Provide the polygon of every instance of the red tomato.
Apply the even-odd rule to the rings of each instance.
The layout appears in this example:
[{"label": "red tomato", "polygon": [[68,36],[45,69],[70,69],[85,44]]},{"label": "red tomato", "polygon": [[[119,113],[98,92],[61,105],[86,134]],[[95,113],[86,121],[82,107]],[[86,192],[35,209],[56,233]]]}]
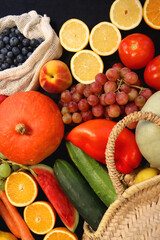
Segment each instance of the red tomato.
[{"label": "red tomato", "polygon": [[135,33],[129,35],[123,39],[122,40],[119,47],[118,52],[119,52],[119,56],[123,64],[129,68],[134,69],[140,69],[146,66],[149,61],[154,57],[155,51],[155,47],[153,42],[152,39],[147,36],[147,35],[139,33]]},{"label": "red tomato", "polygon": [[157,56],[148,63],[144,71],[144,80],[148,86],[149,86],[157,90],[160,90],[160,55]]}]

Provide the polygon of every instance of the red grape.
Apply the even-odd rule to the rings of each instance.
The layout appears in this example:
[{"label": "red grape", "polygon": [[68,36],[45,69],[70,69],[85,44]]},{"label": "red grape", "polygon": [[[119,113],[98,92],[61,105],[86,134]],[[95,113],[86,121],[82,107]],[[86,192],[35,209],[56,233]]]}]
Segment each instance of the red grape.
[{"label": "red grape", "polygon": [[98,73],[95,77],[95,81],[101,84],[102,85],[104,85],[107,80],[106,75],[103,73]]},{"label": "red grape", "polygon": [[114,91],[112,92],[116,91],[117,87],[117,83],[115,82],[107,81],[104,85],[104,92],[105,92]]},{"label": "red grape", "polygon": [[92,93],[100,93],[102,90],[102,85],[98,82],[92,82],[89,87]]},{"label": "red grape", "polygon": [[99,98],[99,101],[102,106],[105,106],[106,105],[104,97],[105,97],[105,93],[102,93]]},{"label": "red grape", "polygon": [[140,94],[140,95],[144,97],[148,100],[152,94],[152,91],[148,88],[146,88],[142,90]]},{"label": "red grape", "polygon": [[69,113],[65,113],[62,117],[63,122],[66,124],[71,124],[72,122],[72,115]]},{"label": "red grape", "polygon": [[103,107],[101,106],[103,105],[98,104],[92,107],[92,112],[93,116],[97,117],[101,117],[103,115],[104,111]]},{"label": "red grape", "polygon": [[120,75],[123,79],[125,75],[129,72],[130,72],[132,71],[128,68],[126,67],[122,67],[124,68],[120,69]]},{"label": "red grape", "polygon": [[65,113],[69,113],[69,110],[67,106],[63,106],[61,110],[61,114],[64,115]]},{"label": "red grape", "polygon": [[140,95],[136,97],[134,101],[135,103],[138,107],[143,107],[146,101],[146,98]]},{"label": "red grape", "polygon": [[87,100],[89,104],[89,105],[94,106],[98,104],[99,100],[99,99],[96,95],[92,94],[87,98]]},{"label": "red grape", "polygon": [[117,104],[111,104],[113,105],[109,105],[107,108],[107,110],[109,117],[114,118],[116,118],[120,116],[121,112],[120,106]]},{"label": "red grape", "polygon": [[125,83],[123,83],[120,88],[121,91],[127,93],[129,93],[131,89],[129,85]]},{"label": "red grape", "polygon": [[83,121],[87,121],[92,119],[93,116],[91,110],[89,110],[81,113],[82,115],[82,117]]},{"label": "red grape", "polygon": [[134,102],[130,102],[132,103],[128,103],[125,107],[125,112],[127,115],[136,111],[138,111],[138,108]]},{"label": "red grape", "polygon": [[82,122],[82,117],[81,113],[77,112],[74,112],[72,115],[72,119],[73,123],[77,123],[77,124]]},{"label": "red grape", "polygon": [[107,73],[105,73],[108,80],[111,81],[115,82],[119,77],[120,79],[120,75],[119,71],[115,68],[110,68],[105,72]]},{"label": "red grape", "polygon": [[131,72],[126,73],[124,77],[124,81],[127,82],[127,83],[133,85],[131,84],[135,84],[138,80],[138,76],[135,72],[131,71]]},{"label": "red grape", "polygon": [[134,101],[134,99],[138,96],[138,92],[135,88],[131,88],[130,92],[128,94],[128,100],[130,101]]},{"label": "red grape", "polygon": [[89,95],[93,94],[92,93],[90,89],[90,85],[86,85],[84,91],[83,89],[83,94],[86,98],[90,96]]},{"label": "red grape", "polygon": [[128,100],[128,95],[124,92],[117,92],[116,95],[116,101],[119,105],[123,105],[127,104]]},{"label": "red grape", "polygon": [[118,70],[119,71],[124,67],[122,63],[118,62],[120,63],[116,63],[112,65],[112,68],[114,68]]},{"label": "red grape", "polygon": [[61,100],[66,103],[70,102],[72,98],[72,96],[69,90],[64,90],[61,94]]},{"label": "red grape", "polygon": [[76,91],[72,94],[72,100],[77,103],[82,99],[82,94],[81,94]]},{"label": "red grape", "polygon": [[81,83],[78,83],[75,87],[75,91],[76,91],[81,94],[83,94],[84,88],[85,90],[85,85]]},{"label": "red grape", "polygon": [[107,106],[108,105],[115,103],[116,99],[116,93],[115,93],[111,91],[110,91],[106,93],[105,92],[104,100]]},{"label": "red grape", "polygon": [[70,111],[72,113],[77,111],[78,110],[78,106],[76,102],[72,101],[71,100],[68,104],[69,113]]},{"label": "red grape", "polygon": [[89,103],[88,103],[87,99],[84,98],[80,100],[78,104],[78,109],[81,111],[88,111],[89,107]]}]

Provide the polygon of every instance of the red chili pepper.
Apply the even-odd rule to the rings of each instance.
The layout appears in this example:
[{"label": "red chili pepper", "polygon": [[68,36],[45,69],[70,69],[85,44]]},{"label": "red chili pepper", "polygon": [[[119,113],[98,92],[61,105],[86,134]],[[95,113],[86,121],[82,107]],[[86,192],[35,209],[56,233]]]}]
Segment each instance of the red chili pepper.
[{"label": "red chili pepper", "polygon": [[[99,161],[105,164],[105,151],[106,145],[108,141],[108,138],[112,129],[116,122],[104,119],[93,119],[95,120],[90,120],[80,124],[71,130],[66,137],[66,140],[70,141],[76,146],[83,150],[86,154]],[[126,174],[131,173],[134,168],[138,167],[142,159],[142,156],[140,152],[136,142],[134,133],[126,128],[124,128],[116,140],[115,147],[115,159],[116,169],[120,172]]]}]

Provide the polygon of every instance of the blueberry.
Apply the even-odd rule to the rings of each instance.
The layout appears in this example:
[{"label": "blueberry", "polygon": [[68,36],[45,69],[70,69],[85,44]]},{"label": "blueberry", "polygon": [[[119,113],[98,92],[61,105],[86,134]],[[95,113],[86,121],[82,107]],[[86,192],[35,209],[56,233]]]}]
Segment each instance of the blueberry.
[{"label": "blueberry", "polygon": [[5,44],[8,44],[10,39],[8,36],[4,36],[3,41]]},{"label": "blueberry", "polygon": [[7,53],[7,57],[12,58],[13,56],[13,52],[12,51],[8,51]]},{"label": "blueberry", "polygon": [[24,59],[24,56],[22,54],[18,54],[16,58],[18,64],[19,63],[23,63]]},{"label": "blueberry", "polygon": [[22,41],[22,45],[26,47],[29,46],[30,42],[30,40],[26,38],[25,37]]},{"label": "blueberry", "polygon": [[10,30],[11,32],[15,32],[16,28],[17,29],[16,25],[14,28],[13,26]]},{"label": "blueberry", "polygon": [[1,39],[0,42],[0,49],[4,47],[4,43]]},{"label": "blueberry", "polygon": [[16,66],[12,64],[11,66],[10,64],[10,68],[12,68],[16,67]]},{"label": "blueberry", "polygon": [[6,57],[5,61],[10,65],[12,64],[12,58]]},{"label": "blueberry", "polygon": [[16,37],[12,37],[10,40],[10,45],[13,46],[17,46],[19,42],[18,38]]},{"label": "blueberry", "polygon": [[21,33],[17,27],[15,30],[15,34],[17,35],[21,35]]},{"label": "blueberry", "polygon": [[19,48],[18,47],[14,47],[13,46],[12,51],[14,55],[18,55],[20,52]]},{"label": "blueberry", "polygon": [[27,55],[28,51],[28,48],[27,47],[23,47],[21,50],[21,51],[23,55]]},{"label": "blueberry", "polygon": [[16,57],[13,61],[13,63],[16,67],[18,64]]},{"label": "blueberry", "polygon": [[1,51],[1,53],[5,55],[6,53],[7,55],[8,50],[6,48],[2,48]]},{"label": "blueberry", "polygon": [[39,41],[39,45],[40,44],[44,41],[41,37],[37,39]]},{"label": "blueberry", "polygon": [[0,40],[4,40],[3,39],[5,35],[2,33],[0,35]]},{"label": "blueberry", "polygon": [[3,34],[6,36],[8,36],[10,32],[10,29],[9,28],[5,28],[3,31]]},{"label": "blueberry", "polygon": [[10,38],[15,37],[16,37],[16,36],[15,32],[11,32],[9,35]]},{"label": "blueberry", "polygon": [[0,61],[1,63],[4,62],[5,58],[4,54],[1,53],[0,56]]},{"label": "blueberry", "polygon": [[39,46],[39,41],[36,39],[34,38],[30,40],[30,46],[34,48]]},{"label": "blueberry", "polygon": [[8,44],[5,46],[8,51],[11,51],[12,47]]},{"label": "blueberry", "polygon": [[4,70],[8,68],[9,68],[9,64],[7,63],[2,63],[1,66],[2,70]]},{"label": "blueberry", "polygon": [[28,52],[27,57],[28,59],[32,54],[32,52]]}]

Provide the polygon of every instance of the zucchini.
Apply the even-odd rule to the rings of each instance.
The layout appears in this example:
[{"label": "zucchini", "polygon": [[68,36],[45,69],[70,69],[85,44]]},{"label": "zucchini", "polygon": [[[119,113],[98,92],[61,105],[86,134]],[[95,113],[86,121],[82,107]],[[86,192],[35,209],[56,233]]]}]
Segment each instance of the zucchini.
[{"label": "zucchini", "polygon": [[96,230],[104,214],[107,209],[103,202],[101,201],[77,169],[68,162],[65,160],[61,159],[57,159],[55,162],[53,169],[58,182],[62,189],[69,199],[73,205],[77,210],[81,216],[93,229],[94,230]]},{"label": "zucchini", "polygon": [[111,180],[108,173],[107,169],[105,168],[98,162],[94,159],[89,156],[79,148],[71,143],[70,141],[66,141],[66,146],[70,157],[78,169],[98,196],[103,202],[107,207],[116,200],[117,196]]}]

